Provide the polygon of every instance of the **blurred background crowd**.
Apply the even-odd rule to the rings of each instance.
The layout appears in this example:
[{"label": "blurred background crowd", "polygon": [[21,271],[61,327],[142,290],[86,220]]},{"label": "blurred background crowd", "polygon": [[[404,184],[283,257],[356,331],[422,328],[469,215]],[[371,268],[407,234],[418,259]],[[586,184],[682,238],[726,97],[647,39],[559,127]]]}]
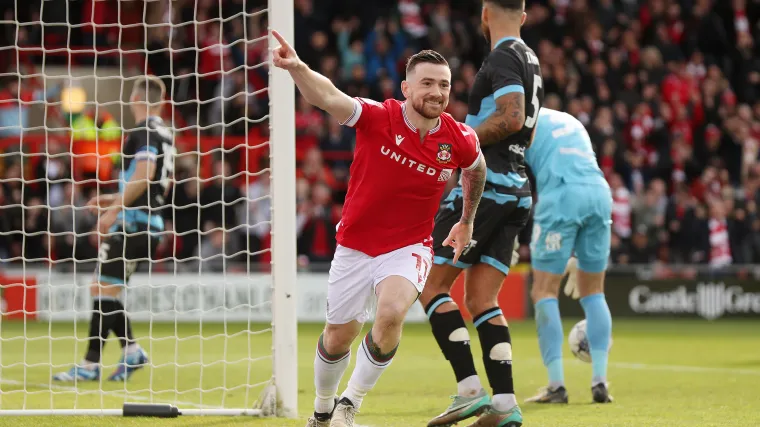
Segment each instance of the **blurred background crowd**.
[{"label": "blurred background crowd", "polygon": [[[601,167],[614,193],[612,264],[690,263],[717,266],[760,263],[760,24],[760,3],[743,0],[528,0],[522,38],[538,54],[542,67],[546,107],[566,111],[580,119],[589,131]],[[180,156],[171,207],[164,210],[170,232],[159,250],[159,257],[178,257],[178,268],[214,270],[268,261],[270,216],[268,148],[264,143],[268,131],[267,54],[265,1],[253,0],[204,0],[144,2],[86,0],[78,2],[29,0],[4,7],[0,32],[0,104],[0,150],[0,259],[94,259],[98,235],[91,233],[97,218],[80,208],[101,186],[77,180],[68,143],[41,145],[51,155],[33,163],[34,156],[18,154],[35,135],[46,136],[45,128],[25,128],[30,104],[59,98],[60,87],[43,87],[17,73],[72,61],[73,55],[54,55],[61,48],[104,52],[78,55],[76,64],[83,67],[125,65],[164,77],[173,105],[165,114],[195,151],[201,140],[235,147],[198,156]],[[401,99],[400,88],[406,57],[422,48],[432,48],[443,54],[452,66],[454,79],[449,113],[462,122],[466,116],[468,92],[488,48],[480,30],[480,0],[400,0],[376,2],[345,0],[295,0],[295,46],[302,59],[351,96]],[[300,264],[329,262],[335,248],[334,232],[345,196],[354,140],[353,131],[340,126],[299,98],[296,103],[298,228]],[[87,111],[68,115],[48,110],[51,122],[61,114],[63,128],[73,128],[77,119],[97,128],[97,138],[120,140],[119,122]],[[530,224],[521,237],[523,261],[529,259]],[[136,61],[119,54],[116,45],[123,52],[137,52]]]}]

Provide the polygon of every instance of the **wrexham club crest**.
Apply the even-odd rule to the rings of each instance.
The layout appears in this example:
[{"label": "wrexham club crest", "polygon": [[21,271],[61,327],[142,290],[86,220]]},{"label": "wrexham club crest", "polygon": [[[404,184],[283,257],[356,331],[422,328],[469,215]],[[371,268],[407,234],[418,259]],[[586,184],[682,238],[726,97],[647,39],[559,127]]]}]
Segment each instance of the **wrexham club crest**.
[{"label": "wrexham club crest", "polygon": [[439,150],[437,154],[437,161],[442,164],[449,163],[451,160],[452,155],[451,152],[452,148],[452,144],[445,144],[441,143],[439,146]]}]

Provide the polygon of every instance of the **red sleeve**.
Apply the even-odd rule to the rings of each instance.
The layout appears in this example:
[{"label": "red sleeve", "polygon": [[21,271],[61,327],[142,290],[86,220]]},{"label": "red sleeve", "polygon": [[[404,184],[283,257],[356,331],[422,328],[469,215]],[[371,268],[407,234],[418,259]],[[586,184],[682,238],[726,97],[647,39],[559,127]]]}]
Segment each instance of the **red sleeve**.
[{"label": "red sleeve", "polygon": [[459,167],[465,170],[471,170],[475,168],[481,160],[479,140],[475,131],[469,126],[459,122],[459,129],[463,135],[462,142],[463,140]]},{"label": "red sleeve", "polygon": [[344,122],[340,124],[358,129],[365,129],[370,128],[371,124],[380,122],[384,118],[388,118],[388,110],[385,105],[373,100],[358,97],[354,99],[354,107],[353,114]]}]

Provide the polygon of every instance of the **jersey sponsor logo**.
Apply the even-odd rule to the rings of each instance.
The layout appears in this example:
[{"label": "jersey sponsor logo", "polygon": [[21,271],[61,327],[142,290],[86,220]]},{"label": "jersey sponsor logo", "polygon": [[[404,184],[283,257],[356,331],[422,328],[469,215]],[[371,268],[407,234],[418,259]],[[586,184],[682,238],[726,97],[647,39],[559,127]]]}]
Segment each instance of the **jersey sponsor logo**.
[{"label": "jersey sponsor logo", "polygon": [[708,320],[713,320],[721,317],[727,313],[760,314],[760,293],[750,292],[745,291],[741,286],[727,286],[722,282],[718,283],[711,282],[707,283],[699,283],[694,291],[688,290],[686,286],[680,286],[672,291],[660,292],[645,285],[636,286],[630,292],[628,298],[631,309],[637,313],[668,313],[672,314],[685,313],[695,313]]},{"label": "jersey sponsor logo", "polygon": [[444,182],[448,181],[451,177],[453,173],[453,169],[443,169],[440,174],[438,180],[438,182]]},{"label": "jersey sponsor logo", "polygon": [[439,143],[439,150],[437,154],[437,161],[440,163],[449,163],[451,160],[451,156],[452,144]]},{"label": "jersey sponsor logo", "polygon": [[398,146],[403,142],[404,138],[404,137],[400,135],[396,135],[395,140],[397,146]]},{"label": "jersey sponsor logo", "polygon": [[525,147],[521,146],[517,144],[511,144],[509,147],[509,151],[519,155],[524,156],[525,152]]},{"label": "jersey sponsor logo", "polygon": [[435,168],[431,167],[416,161],[408,158],[400,154],[393,151],[389,148],[382,146],[381,149],[381,153],[386,156],[402,165],[407,165],[409,168],[421,173],[431,176],[435,176],[437,171]]}]

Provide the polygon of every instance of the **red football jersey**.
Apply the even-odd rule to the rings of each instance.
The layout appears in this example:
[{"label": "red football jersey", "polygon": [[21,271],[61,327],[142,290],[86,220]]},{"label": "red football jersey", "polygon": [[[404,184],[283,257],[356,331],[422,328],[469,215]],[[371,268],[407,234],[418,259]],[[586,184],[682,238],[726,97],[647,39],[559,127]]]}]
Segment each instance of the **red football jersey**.
[{"label": "red football jersey", "polygon": [[479,142],[474,130],[444,113],[436,127],[421,141],[419,132],[406,117],[404,103],[393,99],[381,103],[363,98],[356,98],[353,115],[343,124],[356,128],[356,145],[342,218],[338,225],[337,242],[343,246],[374,257],[416,243],[430,244],[434,221],[446,183],[457,168],[470,169],[475,168],[480,160]]}]

